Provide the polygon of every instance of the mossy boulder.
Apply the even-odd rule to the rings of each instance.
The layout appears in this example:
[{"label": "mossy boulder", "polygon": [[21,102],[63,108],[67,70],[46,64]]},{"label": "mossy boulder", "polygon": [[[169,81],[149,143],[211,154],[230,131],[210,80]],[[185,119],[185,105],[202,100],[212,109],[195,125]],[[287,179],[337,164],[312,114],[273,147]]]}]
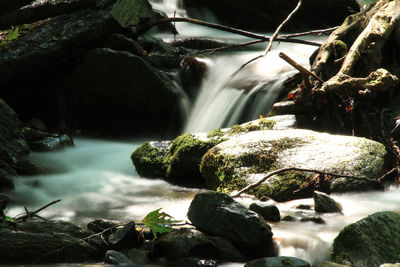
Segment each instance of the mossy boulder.
[{"label": "mossy boulder", "polygon": [[355,267],[370,266],[378,266],[383,263],[400,261],[400,215],[393,212],[379,212],[371,215],[345,227],[334,240],[333,245],[333,251],[331,257],[335,262],[350,265]]},{"label": "mossy boulder", "polygon": [[112,16],[122,27],[126,28],[130,26],[135,26],[148,20],[154,16],[152,8],[150,3],[146,0],[118,0],[114,6],[112,12]]},{"label": "mossy boulder", "polygon": [[171,142],[169,141],[163,141],[161,142],[154,141],[150,142],[145,142],[131,154],[131,159],[133,163],[136,168],[137,173],[142,177],[155,178],[165,177],[166,169],[164,162],[165,158],[170,146]]},{"label": "mossy boulder", "polygon": [[[367,178],[364,182],[368,183],[370,190],[376,187],[375,179],[385,172],[389,161],[389,156],[384,146],[377,142],[363,138],[335,135],[299,129],[293,130],[270,130],[256,131],[230,137],[227,141],[223,142],[211,149],[204,155],[201,165],[201,172],[205,178],[208,189],[218,190],[229,193],[234,190],[241,189],[247,185],[260,179],[269,171],[287,167],[295,167]],[[316,174],[296,171],[292,171],[273,176],[261,185],[249,192],[257,197],[266,196],[279,201],[284,201],[300,197],[311,197],[313,190],[317,189],[321,191],[320,184],[314,184],[313,178]],[[333,179],[328,179],[326,189],[333,192],[335,187],[331,187]],[[304,196],[303,189],[311,188],[304,192],[309,194]],[[355,188],[349,187],[349,189],[357,190]],[[353,183],[351,179],[345,178]]]}]

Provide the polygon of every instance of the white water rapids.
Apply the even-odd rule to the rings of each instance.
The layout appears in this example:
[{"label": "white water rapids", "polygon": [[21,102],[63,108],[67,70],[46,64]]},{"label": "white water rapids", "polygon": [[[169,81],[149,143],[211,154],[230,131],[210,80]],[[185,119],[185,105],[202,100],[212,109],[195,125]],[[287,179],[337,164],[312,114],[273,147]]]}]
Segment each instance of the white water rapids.
[{"label": "white water rapids", "polygon": [[[9,194],[13,202],[8,212],[11,217],[23,212],[24,205],[31,211],[57,199],[62,201],[42,211],[40,215],[47,218],[72,221],[83,225],[92,220],[99,218],[119,220],[125,222],[133,220],[138,222],[149,212],[158,208],[180,220],[185,220],[188,207],[194,195],[198,190],[173,186],[161,180],[139,178],[130,160],[130,154],[145,140],[123,141],[93,140],[76,138],[75,147],[56,152],[44,153],[33,153],[32,158],[40,164],[55,172],[50,174],[16,178],[16,190]],[[288,65],[277,57],[278,51],[284,51],[298,62],[307,63],[308,57],[315,48],[302,45],[286,44],[281,43],[265,58],[247,68],[234,80],[228,82],[230,74],[248,59],[260,52],[240,52],[233,55],[215,56],[204,59],[208,63],[209,73],[202,83],[200,95],[193,105],[185,131],[203,131],[233,125],[241,118],[254,118],[266,113],[275,100],[277,93],[277,84],[294,72]],[[325,214],[321,216],[328,223],[321,225],[310,222],[287,222],[271,223],[273,233],[280,246],[280,255],[293,256],[307,260],[310,264],[329,259],[330,250],[333,239],[344,226],[377,211],[389,210],[398,212],[400,208],[400,188],[393,187],[384,192],[372,192],[353,194],[332,195],[344,208],[344,214]],[[206,30],[197,26],[177,24],[178,30],[184,35],[208,36],[218,34],[218,38],[241,39],[221,32]],[[303,199],[277,204],[282,217],[286,215],[299,216],[300,212],[315,216],[312,210],[307,211],[295,209],[298,204],[312,204],[312,199]],[[163,7],[170,14],[177,9],[176,1],[166,1],[165,4],[159,3],[153,6]],[[229,263],[222,266],[243,266],[243,263]],[[178,10],[177,14],[184,15],[184,10]],[[241,199],[246,206],[250,200]]]}]

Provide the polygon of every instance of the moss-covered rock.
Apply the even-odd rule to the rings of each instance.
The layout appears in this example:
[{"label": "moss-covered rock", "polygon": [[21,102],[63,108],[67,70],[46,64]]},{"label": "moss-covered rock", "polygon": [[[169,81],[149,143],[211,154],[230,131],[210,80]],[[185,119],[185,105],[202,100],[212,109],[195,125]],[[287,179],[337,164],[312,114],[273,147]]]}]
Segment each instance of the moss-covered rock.
[{"label": "moss-covered rock", "polygon": [[349,225],[344,228],[335,239],[333,245],[333,251],[331,257],[336,263],[346,264],[357,267],[366,266],[376,266],[388,262],[400,262],[400,215],[393,212],[378,212],[367,217],[355,223]]},{"label": "moss-covered rock", "polygon": [[140,176],[147,177],[157,178],[161,177],[165,177],[165,173],[166,169],[164,163],[165,157],[171,143],[170,141],[154,142],[145,142],[131,154],[131,159],[136,168],[136,170]]},{"label": "moss-covered rock", "polygon": [[[266,172],[286,167],[296,167],[367,178],[371,180],[368,189],[372,189],[376,183],[372,181],[386,170],[388,158],[384,145],[367,139],[347,136],[332,135],[306,130],[295,129],[297,130],[284,130],[276,131],[272,130],[256,131],[234,136],[211,149],[204,155],[201,165],[201,172],[205,178],[208,188],[225,192],[241,189],[245,186],[263,177]],[[262,184],[249,192],[258,197],[267,196],[279,201],[283,201],[304,196],[300,194],[295,196],[294,192],[313,186],[309,193],[310,197],[314,189],[319,189],[312,179],[316,174],[295,171],[291,171],[270,177],[264,184]],[[330,180],[327,188],[334,191],[335,187],[330,187]]]}]

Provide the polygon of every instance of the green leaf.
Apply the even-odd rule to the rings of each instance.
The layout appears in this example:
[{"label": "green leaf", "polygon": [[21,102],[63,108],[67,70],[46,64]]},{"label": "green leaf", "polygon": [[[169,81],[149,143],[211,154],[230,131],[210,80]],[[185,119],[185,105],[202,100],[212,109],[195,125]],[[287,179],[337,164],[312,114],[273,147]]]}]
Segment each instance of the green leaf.
[{"label": "green leaf", "polygon": [[7,36],[7,41],[10,41],[18,38],[19,34],[19,27],[15,27],[15,28],[12,26],[10,31]]},{"label": "green leaf", "polygon": [[172,224],[180,222],[179,220],[173,220],[173,217],[169,215],[164,212],[160,212],[161,208],[160,208],[153,211],[146,215],[146,216],[142,221],[143,224],[150,228],[153,233],[155,239],[156,237],[157,239],[157,234],[167,233],[168,232],[172,231]]}]

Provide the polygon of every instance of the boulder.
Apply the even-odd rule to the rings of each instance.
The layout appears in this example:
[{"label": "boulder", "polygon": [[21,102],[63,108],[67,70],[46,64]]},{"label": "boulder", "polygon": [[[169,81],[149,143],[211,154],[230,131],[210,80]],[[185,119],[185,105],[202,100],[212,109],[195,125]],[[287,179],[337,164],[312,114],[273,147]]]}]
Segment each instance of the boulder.
[{"label": "boulder", "polygon": [[270,256],[274,255],[274,247],[272,239],[272,234],[270,226],[260,217],[255,213],[251,211],[241,204],[237,202],[227,195],[222,193],[211,191],[197,193],[190,205],[188,213],[188,218],[196,228],[205,233],[211,235],[219,236],[232,242],[245,257],[252,259],[265,256]]},{"label": "boulder", "polygon": [[115,50],[121,51],[125,51],[131,53],[140,57],[142,57],[146,54],[143,48],[139,43],[132,39],[122,34],[115,33],[110,36],[106,43],[106,47]]},{"label": "boulder", "polygon": [[153,15],[153,11],[150,3],[146,0],[118,0],[114,6],[112,11],[112,15],[115,20],[124,28],[131,26],[135,26],[150,20]]},{"label": "boulder", "polygon": [[264,267],[268,266],[275,267],[311,267],[311,265],[307,262],[301,259],[293,257],[281,256],[282,257],[277,257],[263,258],[251,261],[245,264],[244,267]]},{"label": "boulder", "polygon": [[143,241],[139,232],[136,230],[134,222],[130,222],[118,228],[115,232],[110,235],[107,241],[113,248],[119,250],[125,248],[136,248],[140,246]]},{"label": "boulder", "polygon": [[399,253],[400,249],[400,214],[392,212],[378,212],[371,215],[345,227],[334,240],[333,245],[333,249],[331,259],[337,263],[349,265],[356,267],[367,266],[378,266],[381,264],[389,262],[400,262],[400,257]]},{"label": "boulder", "polygon": [[63,118],[63,112],[73,112],[70,110],[66,110],[67,106],[59,94],[60,80],[64,79],[66,75],[70,73],[78,60],[90,50],[102,43],[108,38],[111,33],[121,29],[111,16],[112,1],[107,6],[81,9],[68,14],[62,15],[21,26],[18,38],[0,46],[0,84],[1,90],[0,95],[18,114],[22,120],[26,121],[36,116],[51,126],[58,126],[59,120]]},{"label": "boulder", "polygon": [[280,220],[280,212],[277,206],[273,204],[261,203],[252,203],[249,207],[249,209],[257,213],[267,221],[279,222]]},{"label": "boulder", "polygon": [[342,208],[341,204],[337,202],[332,198],[328,195],[322,192],[314,191],[313,193],[314,207],[315,211],[319,213],[333,213],[337,212],[340,213],[342,212]]},{"label": "boulder", "polygon": [[[189,17],[201,19],[206,19],[212,17],[216,18],[221,24],[227,25],[242,29],[265,32],[274,31],[295,7],[298,1],[294,0],[281,1],[279,0],[268,0],[270,1],[258,0],[249,1],[243,0],[238,0],[234,2],[227,0],[219,0],[211,2],[207,2],[200,0],[184,0],[183,5],[187,10]],[[299,31],[324,28],[340,25],[346,17],[359,11],[360,7],[356,0],[329,0],[325,1],[317,0],[305,0],[301,7],[291,20],[285,27],[285,31]]]},{"label": "boulder", "polygon": [[66,134],[50,133],[45,132],[26,127],[24,127],[22,131],[27,142],[30,148],[34,151],[44,152],[47,151],[54,151],[69,146],[74,146],[74,143],[72,137]]},{"label": "boulder", "polygon": [[7,189],[13,188],[13,183],[10,176],[16,175],[18,171],[23,169],[23,166],[29,165],[29,161],[25,157],[31,152],[25,140],[22,131],[22,124],[19,120],[17,114],[0,98],[0,129],[2,129],[0,132],[0,191]]},{"label": "boulder", "polygon": [[105,262],[111,264],[115,265],[120,264],[128,263],[132,263],[128,257],[124,254],[120,252],[113,250],[108,250],[106,253],[105,258]]},{"label": "boulder", "polygon": [[93,232],[88,231],[68,222],[56,221],[27,221],[18,223],[18,229],[13,229],[6,227],[0,227],[0,258],[2,263],[24,263],[69,262],[99,261],[103,254],[97,247],[92,245],[85,238],[93,234]]},{"label": "boulder", "polygon": [[165,130],[171,128],[171,123],[179,114],[179,105],[180,97],[178,89],[158,71],[140,57],[125,51],[117,51],[105,48],[99,48],[92,51],[86,56],[70,79],[66,82],[63,94],[67,108],[65,114],[65,121],[80,128],[93,129],[108,131],[116,130],[127,131],[138,133],[139,129],[144,131],[152,129]]},{"label": "boulder", "polygon": [[143,266],[150,263],[151,261],[149,258],[149,251],[141,249],[131,248],[126,253],[131,262],[140,266]]},{"label": "boulder", "polygon": [[52,17],[54,17],[65,14],[70,13],[79,9],[82,9],[93,6],[94,0],[73,0],[69,1],[61,0],[43,0],[41,1],[35,1],[21,8],[15,10],[0,17],[0,29],[6,29],[12,26],[20,25],[34,22]]},{"label": "boulder", "polygon": [[[387,152],[384,145],[368,139],[349,136],[334,135],[301,129],[289,129],[287,130],[268,130],[249,132],[233,136],[211,149],[203,156],[200,168],[209,189],[216,189],[226,192],[241,189],[247,185],[264,177],[266,172],[288,167],[293,167],[317,170],[321,171],[366,178],[366,180],[355,180],[344,178],[349,184],[347,191],[358,191],[357,183],[367,184],[361,189],[375,189],[379,184],[374,180],[386,171],[390,163],[390,156]],[[278,201],[284,201],[296,198],[311,197],[314,190],[326,190],[334,192],[340,191],[332,184],[336,179],[328,179],[312,180],[315,174],[296,171],[290,171],[273,176],[259,186],[249,191],[249,192],[257,197],[267,196]]]},{"label": "boulder", "polygon": [[195,229],[189,228],[181,228],[179,229],[165,234],[156,240],[154,249],[155,255],[161,257],[161,256],[165,257],[169,260],[173,260],[190,257],[228,261],[243,261],[244,259],[241,254],[229,241],[217,236],[207,236],[203,233]]}]

